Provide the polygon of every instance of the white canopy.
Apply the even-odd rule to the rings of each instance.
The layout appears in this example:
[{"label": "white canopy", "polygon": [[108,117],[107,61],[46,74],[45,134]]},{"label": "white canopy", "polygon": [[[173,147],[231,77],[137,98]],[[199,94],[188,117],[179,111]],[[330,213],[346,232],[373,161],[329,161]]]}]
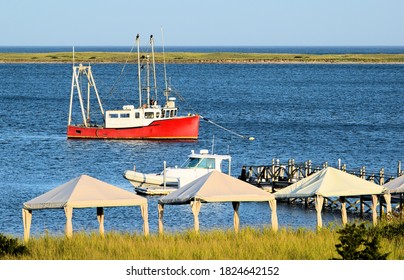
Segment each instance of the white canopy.
[{"label": "white canopy", "polygon": [[100,224],[100,232],[102,235],[104,231],[103,222],[104,218],[103,211],[103,207],[130,206],[140,206],[144,223],[144,233],[148,235],[148,220],[147,199],[130,192],[96,179],[87,175],[82,175],[68,182],[23,204],[24,235],[24,239],[28,241],[32,215],[32,210],[56,208],[64,208],[66,215],[66,236],[72,236],[72,208],[80,208],[97,207],[97,217]]},{"label": "white canopy", "polygon": [[321,210],[324,197],[341,197],[341,208],[343,217],[343,223],[346,223],[346,218],[345,197],[350,196],[373,195],[372,199],[373,203],[372,211],[373,213],[373,220],[375,224],[377,218],[376,214],[377,194],[382,194],[384,190],[383,186],[378,185],[332,167],[328,167],[307,177],[275,193],[275,198],[296,198],[315,197],[318,222],[318,226],[322,227],[321,214]]},{"label": "white canopy", "polygon": [[364,195],[381,194],[383,191],[383,187],[374,183],[367,181],[356,176],[337,169],[332,167],[328,167],[311,175],[275,193],[275,198],[282,198],[311,197],[316,195],[320,195],[324,197],[355,196]]},{"label": "white canopy", "polygon": [[386,189],[387,188],[390,193],[404,193],[404,175],[401,175],[401,176],[394,179],[383,185]]},{"label": "white canopy", "polygon": [[213,171],[163,197],[159,201],[159,231],[163,232],[163,226],[162,221],[164,208],[164,204],[186,204],[190,203],[194,214],[195,230],[199,231],[199,223],[198,216],[201,205],[201,202],[233,202],[234,214],[234,224],[236,232],[238,231],[239,222],[238,217],[238,208],[240,202],[264,201],[268,201],[272,211],[272,228],[277,231],[276,201],[273,195],[250,184],[223,173],[217,171]]}]

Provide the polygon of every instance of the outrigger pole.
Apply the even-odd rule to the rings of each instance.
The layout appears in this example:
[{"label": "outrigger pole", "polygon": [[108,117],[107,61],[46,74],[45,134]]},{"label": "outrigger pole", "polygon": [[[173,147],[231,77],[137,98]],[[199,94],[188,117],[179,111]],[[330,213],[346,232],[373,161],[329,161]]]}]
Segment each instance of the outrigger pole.
[{"label": "outrigger pole", "polygon": [[[105,118],[104,114],[104,110],[98,92],[91,70],[91,66],[84,66],[80,63],[79,66],[73,66],[72,84],[71,88],[70,101],[68,123],[69,126],[72,120],[72,116],[73,98],[75,88],[76,88],[80,105],[83,121],[83,125],[88,128],[88,123],[90,120],[90,95],[91,87],[93,87],[96,95],[97,99],[103,118]],[[87,80],[88,85],[87,88],[87,115],[85,112],[85,108],[83,100],[83,96],[82,91],[80,85],[80,77],[85,73]]]},{"label": "outrigger pole", "polygon": [[70,125],[71,124],[72,114],[73,96],[74,90],[73,83],[74,85],[74,76],[75,58],[75,54],[74,45],[73,48],[73,60],[72,71],[73,69],[72,82],[70,98],[69,112],[68,119],[68,125]]}]

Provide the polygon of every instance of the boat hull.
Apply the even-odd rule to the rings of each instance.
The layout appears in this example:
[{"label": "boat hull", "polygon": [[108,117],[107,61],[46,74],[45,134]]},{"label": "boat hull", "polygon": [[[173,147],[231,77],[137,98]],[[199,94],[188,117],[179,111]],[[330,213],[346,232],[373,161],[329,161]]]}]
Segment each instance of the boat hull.
[{"label": "boat hull", "polygon": [[178,117],[167,119],[163,119],[154,121],[149,125],[140,127],[122,128],[107,128],[100,126],[94,126],[86,127],[82,125],[69,125],[67,129],[67,137],[71,139],[132,139],[171,140],[181,139],[186,140],[194,140],[198,139],[200,117],[197,115],[193,115],[191,116]]},{"label": "boat hull", "polygon": [[178,178],[170,177],[166,177],[164,183],[164,176],[159,174],[146,174],[129,170],[127,170],[124,174],[124,178],[130,181],[131,184],[136,188],[147,188],[152,187],[156,188],[159,187],[163,187],[164,185],[172,187],[177,187],[178,189]]},{"label": "boat hull", "polygon": [[160,174],[146,174],[129,170],[124,173],[124,177],[133,185],[135,190],[138,194],[149,195],[166,195],[173,191],[178,189],[179,185],[178,184],[178,178],[166,177],[164,183],[164,176]]},{"label": "boat hull", "polygon": [[178,190],[178,188],[166,187],[165,188],[161,187],[154,187],[150,186],[152,187],[148,187],[142,188],[144,187],[139,187],[135,188],[136,193],[143,195],[167,195],[172,192],[176,190]]}]

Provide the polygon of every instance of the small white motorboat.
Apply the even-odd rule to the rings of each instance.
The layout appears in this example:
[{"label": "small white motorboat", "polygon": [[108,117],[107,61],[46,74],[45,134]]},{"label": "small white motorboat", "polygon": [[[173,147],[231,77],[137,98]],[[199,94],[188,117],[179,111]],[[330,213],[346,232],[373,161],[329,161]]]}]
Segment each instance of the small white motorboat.
[{"label": "small white motorboat", "polygon": [[231,155],[225,155],[209,154],[208,150],[204,149],[198,154],[192,150],[185,163],[180,166],[182,167],[165,167],[165,162],[164,165],[163,171],[157,174],[147,174],[135,171],[136,170],[127,170],[124,172],[124,176],[134,187],[137,193],[149,195],[165,195],[185,185],[210,172],[214,170],[221,172],[231,173]]}]

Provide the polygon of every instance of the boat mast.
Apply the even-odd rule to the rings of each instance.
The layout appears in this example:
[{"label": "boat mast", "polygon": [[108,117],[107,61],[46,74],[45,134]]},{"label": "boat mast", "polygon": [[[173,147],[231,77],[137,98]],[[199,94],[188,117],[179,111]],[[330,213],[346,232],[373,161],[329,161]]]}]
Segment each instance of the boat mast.
[{"label": "boat mast", "polygon": [[156,72],[155,61],[154,46],[154,42],[153,35],[150,35],[150,42],[152,53],[152,63],[153,71],[154,89],[155,99],[154,99],[157,103],[157,97],[158,99],[157,92],[157,87]]},{"label": "boat mast", "polygon": [[[90,100],[91,82],[89,77],[89,73],[85,73],[87,74],[87,81],[88,79],[87,86],[87,122],[89,123],[91,122],[90,117]],[[88,68],[89,72],[91,71],[91,68]]]},{"label": "boat mast", "polygon": [[140,64],[140,42],[139,35],[138,33],[136,37],[137,49],[138,67],[138,82],[139,100],[139,108],[141,108],[142,104],[142,90],[141,85]]},{"label": "boat mast", "polygon": [[149,61],[150,57],[148,54],[146,57],[146,84],[147,102],[147,107],[150,107],[150,65]]}]

